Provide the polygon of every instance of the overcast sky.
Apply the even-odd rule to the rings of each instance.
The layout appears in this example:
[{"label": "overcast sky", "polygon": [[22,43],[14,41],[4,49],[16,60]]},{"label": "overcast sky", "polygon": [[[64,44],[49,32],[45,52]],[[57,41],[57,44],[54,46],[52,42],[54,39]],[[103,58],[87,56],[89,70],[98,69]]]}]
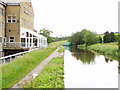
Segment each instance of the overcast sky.
[{"label": "overcast sky", "polygon": [[74,33],[83,29],[88,29],[92,31],[94,31],[98,33],[103,33],[106,31],[110,31],[117,32],[118,30],[118,1],[120,1],[120,0],[32,0],[35,16],[35,29],[38,30],[45,28],[50,30],[53,31],[53,35],[51,36],[61,36],[59,35],[66,36],[71,35],[71,33]]}]

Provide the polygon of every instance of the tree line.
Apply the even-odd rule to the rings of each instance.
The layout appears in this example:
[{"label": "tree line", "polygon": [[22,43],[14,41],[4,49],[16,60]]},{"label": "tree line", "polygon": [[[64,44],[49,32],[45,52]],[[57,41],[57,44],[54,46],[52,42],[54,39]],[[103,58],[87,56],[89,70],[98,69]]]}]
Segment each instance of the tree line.
[{"label": "tree line", "polygon": [[52,42],[63,40],[69,40],[67,41],[71,42],[72,46],[78,47],[77,46],[77,45],[84,44],[86,45],[86,47],[93,44],[100,43],[105,43],[116,42],[120,39],[118,39],[118,35],[116,35],[112,32],[109,33],[108,31],[105,32],[102,38],[102,35],[99,35],[95,32],[89,31],[91,30],[83,29],[82,31],[78,32],[75,33],[70,36],[65,37],[61,36],[63,37],[52,37],[51,35],[53,32],[49,30],[44,28],[45,29],[41,29],[39,33],[41,35],[45,36],[47,39],[48,44]]},{"label": "tree line", "polygon": [[80,32],[77,32],[71,35],[70,39],[69,37],[69,42],[71,42],[72,46],[78,47],[77,46],[77,45],[84,44],[86,45],[86,47],[93,44],[100,43],[105,43],[116,42],[118,38],[119,37],[115,36],[113,32],[109,33],[108,31],[104,33],[104,35],[102,39],[101,35],[97,35],[97,33],[95,32],[91,32],[90,30],[84,29]]},{"label": "tree line", "polygon": [[47,29],[44,28],[40,30],[39,33],[39,34],[44,36],[48,39],[47,40],[48,45],[49,43],[63,40],[68,40],[69,38],[69,36],[63,37],[64,36],[58,37],[52,37],[51,35],[53,32]]}]

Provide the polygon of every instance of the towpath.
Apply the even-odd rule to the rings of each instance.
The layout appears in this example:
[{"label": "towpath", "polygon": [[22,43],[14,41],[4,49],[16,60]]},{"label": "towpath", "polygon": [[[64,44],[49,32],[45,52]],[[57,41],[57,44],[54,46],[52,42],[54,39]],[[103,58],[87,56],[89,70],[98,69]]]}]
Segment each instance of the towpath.
[{"label": "towpath", "polygon": [[34,79],[38,74],[40,74],[41,71],[47,66],[48,62],[52,60],[54,58],[59,56],[59,52],[57,52],[58,50],[59,49],[56,50],[47,58],[42,62],[34,69],[27,75],[25,77],[12,87],[13,88],[23,88],[25,84],[26,83],[30,83],[30,81]]}]

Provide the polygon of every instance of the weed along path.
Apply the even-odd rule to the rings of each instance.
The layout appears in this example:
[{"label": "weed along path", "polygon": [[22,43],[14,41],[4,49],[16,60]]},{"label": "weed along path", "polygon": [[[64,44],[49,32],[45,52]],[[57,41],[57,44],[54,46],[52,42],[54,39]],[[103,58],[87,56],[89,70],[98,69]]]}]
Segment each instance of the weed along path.
[{"label": "weed along path", "polygon": [[58,49],[59,50],[58,48],[57,50],[56,50],[47,58],[42,62],[34,69],[27,75],[25,77],[12,87],[13,88],[20,88],[25,87],[23,86],[27,83],[31,83],[29,82],[34,79],[38,74],[40,74],[41,71],[47,66],[48,62],[52,60],[54,58],[58,57],[59,55]]}]

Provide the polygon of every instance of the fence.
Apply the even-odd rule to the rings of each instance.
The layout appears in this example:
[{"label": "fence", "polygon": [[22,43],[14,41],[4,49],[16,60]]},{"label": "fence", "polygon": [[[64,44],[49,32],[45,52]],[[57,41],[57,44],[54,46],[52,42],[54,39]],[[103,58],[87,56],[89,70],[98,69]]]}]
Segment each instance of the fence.
[{"label": "fence", "polygon": [[33,49],[33,50],[31,50],[23,52],[18,53],[11,55],[3,57],[0,58],[0,65],[3,64],[8,63],[20,56],[21,56],[34,50],[36,50],[37,49]]},{"label": "fence", "polygon": [[24,48],[22,49],[26,48],[28,49],[31,48],[43,48],[47,47],[47,44],[41,43],[37,44],[35,43],[31,43],[17,42],[11,42],[13,43],[9,42],[7,42],[2,45],[4,45],[4,49],[7,48],[18,49],[16,48],[20,49],[18,48]]}]

